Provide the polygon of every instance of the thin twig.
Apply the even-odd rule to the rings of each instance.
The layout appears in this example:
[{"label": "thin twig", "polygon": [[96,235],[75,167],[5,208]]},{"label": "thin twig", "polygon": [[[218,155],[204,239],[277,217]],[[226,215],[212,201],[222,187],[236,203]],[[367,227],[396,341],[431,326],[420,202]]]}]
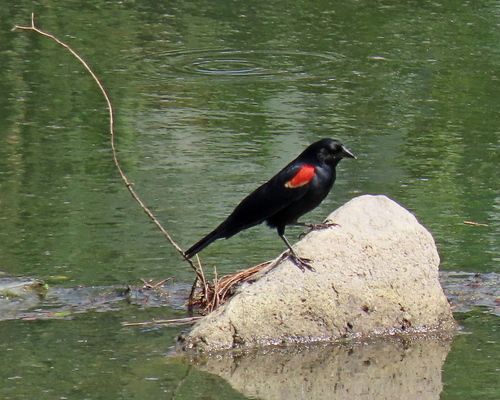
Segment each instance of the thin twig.
[{"label": "thin twig", "polygon": [[90,74],[98,86],[106,101],[109,113],[109,118],[110,140],[114,163],[126,187],[134,199],[148,216],[160,230],[170,243],[181,255],[189,264],[201,280],[203,275],[200,271],[201,266],[197,267],[186,255],[179,245],[175,242],[171,236],[164,228],[148,207],[142,201],[133,188],[133,184],[130,182],[122,169],[118,159],[116,146],[114,124],[114,113],[111,101],[102,83],[85,60],[68,45],[53,35],[38,28],[35,24],[35,16],[32,12],[31,19],[31,26],[23,26],[15,25],[12,30],[30,30],[51,39],[69,51],[73,56],[77,58],[80,62]]},{"label": "thin twig", "polygon": [[203,293],[206,299],[207,296],[210,291],[210,285],[206,278],[204,274],[203,266],[199,257],[199,255],[196,255],[198,264],[200,266],[200,270],[203,288],[202,287]]},{"label": "thin twig", "polygon": [[486,227],[490,226],[488,224],[480,223],[472,221],[463,221],[464,224],[476,226]]},{"label": "thin twig", "polygon": [[122,326],[137,326],[160,325],[183,324],[191,324],[197,321],[203,317],[189,317],[187,318],[179,318],[164,320],[165,319],[160,320],[156,320],[141,322],[124,322],[123,321]]},{"label": "thin twig", "polygon": [[216,267],[214,267],[214,283],[213,292],[212,296],[213,296],[206,309],[206,312],[209,313],[213,311],[219,307],[221,298],[220,297],[220,283]]},{"label": "thin twig", "polygon": [[163,284],[169,281],[173,280],[173,277],[169,277],[169,278],[164,279],[156,283],[155,284],[154,279],[147,280],[143,279],[140,279],[143,284],[144,284],[142,288],[144,290],[154,289],[161,288]]}]

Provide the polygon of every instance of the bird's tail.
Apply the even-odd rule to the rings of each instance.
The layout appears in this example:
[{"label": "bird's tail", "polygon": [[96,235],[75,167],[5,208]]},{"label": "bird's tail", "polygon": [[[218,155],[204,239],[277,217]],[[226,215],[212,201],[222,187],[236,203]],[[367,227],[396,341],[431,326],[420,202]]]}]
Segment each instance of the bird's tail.
[{"label": "bird's tail", "polygon": [[185,252],[185,254],[188,259],[192,257],[216,240],[222,237],[221,233],[219,229],[216,229],[210,233],[203,238],[191,247]]}]

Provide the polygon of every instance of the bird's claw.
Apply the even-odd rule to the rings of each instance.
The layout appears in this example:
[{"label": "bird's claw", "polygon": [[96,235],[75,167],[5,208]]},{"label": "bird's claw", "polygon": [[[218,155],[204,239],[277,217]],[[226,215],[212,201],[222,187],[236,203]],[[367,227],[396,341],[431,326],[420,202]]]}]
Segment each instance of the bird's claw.
[{"label": "bird's claw", "polygon": [[311,264],[313,263],[313,260],[305,258],[300,257],[294,253],[290,253],[289,255],[292,260],[294,263],[300,270],[304,272],[305,270],[306,269],[312,272],[316,272],[316,271]]},{"label": "bird's claw", "polygon": [[309,227],[309,229],[299,235],[299,239],[301,239],[311,232],[315,230],[320,230],[335,226],[339,226],[339,224],[332,222],[323,222],[325,223],[313,224],[305,224],[303,225]]}]

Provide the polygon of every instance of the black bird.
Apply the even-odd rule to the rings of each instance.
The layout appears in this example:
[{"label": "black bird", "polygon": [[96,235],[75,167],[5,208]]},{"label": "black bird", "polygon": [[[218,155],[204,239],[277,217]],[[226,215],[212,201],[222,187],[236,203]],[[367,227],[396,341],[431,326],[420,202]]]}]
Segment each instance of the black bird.
[{"label": "black bird", "polygon": [[356,158],[354,154],[337,140],[331,139],[322,139],[310,145],[294,160],[272,178],[243,199],[226,220],[210,233],[186,251],[185,256],[189,259],[219,238],[229,238],[241,231],[265,222],[269,227],[277,229],[277,233],[285,243],[295,264],[301,269],[307,268],[312,270],[311,261],[300,257],[296,254],[285,236],[285,226],[290,225],[297,225],[312,226],[299,223],[297,219],[318,206],[326,197],[334,184],[336,177],[335,168],[342,158]]}]

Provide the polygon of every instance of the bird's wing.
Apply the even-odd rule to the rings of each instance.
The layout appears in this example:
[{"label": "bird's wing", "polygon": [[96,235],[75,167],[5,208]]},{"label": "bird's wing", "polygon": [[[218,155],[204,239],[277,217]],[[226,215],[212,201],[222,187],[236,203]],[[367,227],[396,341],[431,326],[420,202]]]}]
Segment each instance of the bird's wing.
[{"label": "bird's wing", "polygon": [[263,222],[291,203],[301,198],[308,191],[308,184],[314,177],[316,170],[314,166],[305,164],[290,164],[270,180],[258,188],[243,199],[231,214],[219,227],[225,233],[220,237],[229,237],[243,230],[259,224]]}]

